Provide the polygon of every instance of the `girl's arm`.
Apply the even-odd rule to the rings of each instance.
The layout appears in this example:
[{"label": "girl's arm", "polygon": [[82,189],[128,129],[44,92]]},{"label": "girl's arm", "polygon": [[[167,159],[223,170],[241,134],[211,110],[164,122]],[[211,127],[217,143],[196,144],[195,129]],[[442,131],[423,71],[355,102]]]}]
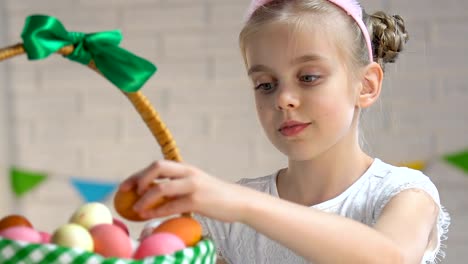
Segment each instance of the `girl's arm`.
[{"label": "girl's arm", "polygon": [[259,232],[264,234],[286,246],[315,263],[403,263],[420,264],[438,213],[437,206],[426,193],[409,190],[396,195],[385,208],[374,229],[358,222],[338,215],[326,213],[282,200],[277,201],[273,198],[260,193],[252,193],[247,196],[255,202],[247,203],[241,221],[251,226]]},{"label": "girl's arm", "polygon": [[[121,186],[122,191],[136,186],[141,194],[144,194],[134,208],[144,217],[149,218],[165,216],[183,212],[191,211],[226,222],[241,222],[248,225],[272,239],[277,241],[308,260],[317,264],[334,263],[398,263],[419,264],[437,215],[437,206],[424,192],[404,191],[393,198],[386,206],[374,229],[353,220],[340,216],[323,212],[296,204],[244,187],[222,181],[188,165],[167,161],[159,161],[128,179]],[[175,198],[154,210],[144,210],[164,196]],[[151,188],[151,182],[158,178],[172,178]]]}]

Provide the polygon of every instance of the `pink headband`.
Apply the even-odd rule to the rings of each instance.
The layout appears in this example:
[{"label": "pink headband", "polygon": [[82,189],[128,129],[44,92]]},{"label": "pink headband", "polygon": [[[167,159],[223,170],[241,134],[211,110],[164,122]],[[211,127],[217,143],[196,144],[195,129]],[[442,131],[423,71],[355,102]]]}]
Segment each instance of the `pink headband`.
[{"label": "pink headband", "polygon": [[[360,28],[363,34],[367,44],[369,57],[371,62],[373,61],[372,47],[369,33],[366,26],[363,21],[362,14],[362,10],[359,3],[355,0],[328,0],[343,10],[349,15],[353,18]],[[267,4],[274,0],[252,0],[249,8],[247,12],[247,19],[249,19],[252,15],[258,8]]]}]

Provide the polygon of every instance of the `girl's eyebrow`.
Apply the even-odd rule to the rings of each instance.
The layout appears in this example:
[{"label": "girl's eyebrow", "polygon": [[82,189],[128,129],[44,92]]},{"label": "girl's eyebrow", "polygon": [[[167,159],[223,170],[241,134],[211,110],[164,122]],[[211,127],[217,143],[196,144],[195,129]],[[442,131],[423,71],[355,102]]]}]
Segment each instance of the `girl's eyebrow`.
[{"label": "girl's eyebrow", "polygon": [[259,72],[265,72],[270,71],[272,70],[268,67],[264,65],[258,64],[256,64],[249,68],[248,73],[249,76],[254,73]]},{"label": "girl's eyebrow", "polygon": [[307,54],[302,56],[301,56],[294,59],[291,62],[292,65],[297,64],[303,63],[311,61],[325,61],[328,59],[324,57],[317,54]]},{"label": "girl's eyebrow", "polygon": [[[315,54],[307,54],[296,58],[292,60],[291,65],[303,63],[311,61],[325,61],[329,60],[325,57]],[[254,73],[259,72],[265,72],[272,71],[270,68],[264,65],[260,64],[256,64],[249,68],[248,73],[249,76]]]}]

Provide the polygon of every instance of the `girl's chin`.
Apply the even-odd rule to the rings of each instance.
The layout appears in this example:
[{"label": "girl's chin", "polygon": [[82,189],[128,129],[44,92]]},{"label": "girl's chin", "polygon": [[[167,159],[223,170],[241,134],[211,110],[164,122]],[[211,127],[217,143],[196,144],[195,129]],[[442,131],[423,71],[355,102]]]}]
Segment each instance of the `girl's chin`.
[{"label": "girl's chin", "polygon": [[295,148],[293,149],[280,149],[280,150],[283,154],[287,156],[290,161],[304,161],[311,160],[318,156],[318,154],[311,151],[311,149],[299,148]]}]

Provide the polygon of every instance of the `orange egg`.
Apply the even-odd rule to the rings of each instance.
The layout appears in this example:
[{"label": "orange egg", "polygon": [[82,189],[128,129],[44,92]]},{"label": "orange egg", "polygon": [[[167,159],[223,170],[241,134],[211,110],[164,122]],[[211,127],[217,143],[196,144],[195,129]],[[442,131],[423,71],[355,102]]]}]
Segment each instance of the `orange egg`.
[{"label": "orange egg", "polygon": [[8,215],[0,220],[0,230],[2,230],[6,229],[10,227],[19,226],[24,226],[28,227],[33,228],[33,227],[29,220],[25,217],[21,215]]},{"label": "orange egg", "polygon": [[[127,191],[118,191],[114,197],[114,206],[117,213],[122,217],[128,220],[133,221],[145,221],[148,219],[144,219],[135,211],[133,209],[134,204],[138,201],[141,196],[138,195],[136,188],[131,189],[133,190]],[[156,203],[149,207],[149,209],[155,208],[159,206],[167,200],[163,198],[156,202]]]},{"label": "orange egg", "polygon": [[153,230],[153,234],[161,232],[166,232],[171,233],[177,236],[182,239],[187,246],[193,246],[201,240],[202,234],[202,226],[198,221],[191,217],[185,216],[177,217],[165,221],[158,226]]}]

